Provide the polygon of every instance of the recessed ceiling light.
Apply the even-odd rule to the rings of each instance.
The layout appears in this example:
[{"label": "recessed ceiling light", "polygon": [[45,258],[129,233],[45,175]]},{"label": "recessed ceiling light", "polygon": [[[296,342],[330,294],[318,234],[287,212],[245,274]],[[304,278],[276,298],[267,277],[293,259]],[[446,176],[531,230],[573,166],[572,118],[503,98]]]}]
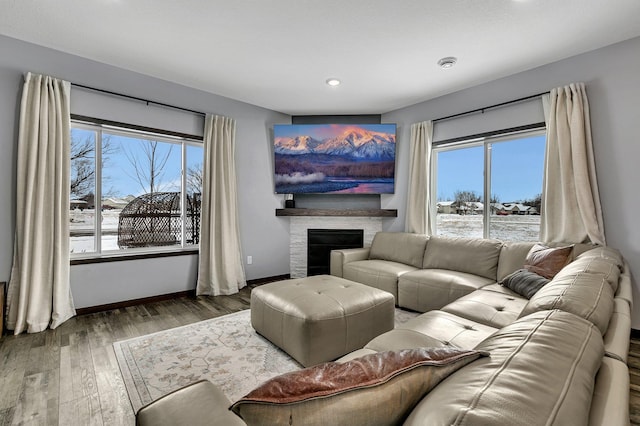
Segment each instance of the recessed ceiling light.
[{"label": "recessed ceiling light", "polygon": [[335,78],[330,78],[326,80],[326,84],[327,84],[330,86],[337,86],[341,84],[341,82],[339,79]]},{"label": "recessed ceiling light", "polygon": [[456,63],[458,58],[454,57],[445,57],[440,59],[437,63],[441,68],[446,69],[452,68]]}]

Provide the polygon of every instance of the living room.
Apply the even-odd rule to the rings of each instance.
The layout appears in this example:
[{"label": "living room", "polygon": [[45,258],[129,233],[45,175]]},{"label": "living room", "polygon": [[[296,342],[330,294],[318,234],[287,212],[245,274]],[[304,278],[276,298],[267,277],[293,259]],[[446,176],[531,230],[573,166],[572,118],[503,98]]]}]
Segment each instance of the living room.
[{"label": "living room", "polygon": [[[292,115],[306,115],[302,113],[283,113],[158,78],[2,35],[0,39],[0,85],[3,95],[0,101],[0,132],[5,154],[0,159],[0,196],[5,201],[0,208],[0,280],[8,283],[11,271],[15,225],[17,136],[20,96],[24,72],[31,71],[59,77],[71,82],[196,110],[233,117],[237,123],[236,150],[240,234],[243,257],[252,256],[252,263],[244,265],[247,280],[257,280],[289,274],[289,220],[275,216],[275,210],[283,206],[283,197],[273,192],[273,159],[271,130],[275,124],[290,123]],[[484,77],[479,84],[468,84],[456,91],[425,99],[401,108],[379,111],[382,123],[398,123],[398,141],[395,194],[380,195],[380,208],[398,210],[398,217],[382,219],[384,231],[404,231],[408,181],[410,128],[413,123],[485,107],[540,93],[574,82],[585,82],[588,91],[598,180],[608,245],[619,249],[629,263],[634,276],[640,273],[640,250],[635,242],[640,240],[640,230],[636,225],[636,213],[640,208],[634,189],[639,179],[636,161],[640,153],[634,141],[637,133],[638,109],[635,100],[640,97],[640,57],[640,37],[635,37],[508,75],[496,70],[493,76]],[[76,308],[85,308],[193,290],[197,271],[197,254],[179,256],[71,266],[71,286]],[[106,103],[94,101],[97,96],[72,88],[72,113],[146,125],[167,121],[162,109],[115,100]],[[183,131],[202,134],[202,121],[186,119]],[[632,313],[632,329],[640,329],[640,308],[636,307]],[[345,114],[338,105],[327,114]],[[634,282],[634,297],[639,295]]]}]

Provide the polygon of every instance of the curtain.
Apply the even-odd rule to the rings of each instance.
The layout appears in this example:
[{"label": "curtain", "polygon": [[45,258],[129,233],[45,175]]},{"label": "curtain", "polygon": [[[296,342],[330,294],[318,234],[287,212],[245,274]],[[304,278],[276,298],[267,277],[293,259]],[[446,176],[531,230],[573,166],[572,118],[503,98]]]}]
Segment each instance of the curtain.
[{"label": "curtain", "polygon": [[235,164],[235,120],[225,117],[207,115],[205,123],[204,144],[203,189],[201,212],[201,229],[197,289],[197,295],[226,295],[236,293],[246,285],[241,252],[238,216]]},{"label": "curtain", "polygon": [[431,157],[431,151],[433,132],[433,124],[430,120],[425,122],[416,123],[411,126],[411,137],[408,194],[407,204],[406,223],[405,230],[409,232],[431,235],[433,230],[432,219],[429,214],[430,197],[429,192],[430,181],[429,176]]},{"label": "curtain", "polygon": [[595,168],[588,102],[584,83],[577,83],[551,90],[549,97],[543,99],[547,121],[547,147],[545,159],[545,169],[541,221],[541,240],[551,242],[588,242],[605,245],[605,239],[603,221]]},{"label": "curtain", "polygon": [[20,109],[18,148],[16,205],[16,226],[13,262],[7,297],[7,327],[16,334],[26,331],[30,333],[42,331],[48,327],[55,328],[75,314],[70,288],[69,242],[70,142],[70,83],[50,77],[28,73],[25,78]]}]

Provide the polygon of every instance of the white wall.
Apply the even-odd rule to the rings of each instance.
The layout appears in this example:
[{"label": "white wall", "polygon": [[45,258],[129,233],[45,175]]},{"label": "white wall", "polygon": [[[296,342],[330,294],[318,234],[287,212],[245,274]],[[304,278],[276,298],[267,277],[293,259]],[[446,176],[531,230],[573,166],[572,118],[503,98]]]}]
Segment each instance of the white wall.
[{"label": "white wall", "polygon": [[[383,208],[398,208],[402,214],[389,228],[393,230],[404,230],[405,195],[407,186],[408,150],[411,123],[442,117],[539,93],[574,82],[585,82],[590,106],[596,164],[608,246],[619,248],[629,262],[634,277],[640,276],[640,196],[636,188],[640,180],[640,145],[639,140],[640,134],[640,37],[488,83],[480,85],[406,108],[384,114],[382,118],[383,122],[396,122],[399,126],[399,148],[397,194],[387,200]],[[640,330],[640,290],[634,279],[634,297],[636,302],[632,320],[632,327]]]},{"label": "white wall", "polygon": [[[247,279],[255,279],[289,273],[289,225],[286,219],[275,217],[275,209],[282,206],[282,196],[276,196],[273,191],[273,172],[270,130],[275,123],[290,123],[289,116],[233,100],[20,41],[0,36],[0,144],[2,151],[0,158],[0,270],[0,281],[9,281],[13,249],[15,194],[15,175],[18,111],[24,72],[29,71],[55,76],[76,83],[153,100],[194,110],[229,116],[237,121],[236,146],[241,237],[244,254],[253,256],[253,265],[245,265]],[[195,288],[196,255],[73,266],[71,272],[72,290],[77,307],[86,307],[174,292]],[[109,114],[111,102],[97,96],[89,96],[72,89],[73,113],[90,115],[94,113]],[[133,123],[157,119],[157,127],[163,127],[170,113],[142,104],[127,110],[128,119],[99,116]],[[183,132],[193,125],[194,119],[179,120]],[[104,100],[106,104],[95,104]]]}]

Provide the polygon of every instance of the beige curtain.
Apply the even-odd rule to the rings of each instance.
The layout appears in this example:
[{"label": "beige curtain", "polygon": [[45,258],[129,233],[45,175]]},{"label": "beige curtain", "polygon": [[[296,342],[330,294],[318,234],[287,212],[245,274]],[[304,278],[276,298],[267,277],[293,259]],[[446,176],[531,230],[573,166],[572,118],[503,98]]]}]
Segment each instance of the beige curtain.
[{"label": "beige curtain", "polygon": [[69,266],[70,115],[69,102],[70,86],[68,82],[49,77],[28,73],[25,78],[20,109],[18,148],[16,206],[16,227],[13,262],[7,297],[7,327],[16,334],[26,331],[30,333],[42,331],[48,327],[55,328],[75,314],[70,288],[69,275]]},{"label": "beige curtain", "polygon": [[226,295],[236,293],[246,285],[241,252],[238,216],[235,165],[235,120],[224,117],[207,115],[205,124],[204,145],[203,190],[201,210],[201,231],[197,291],[197,295]]},{"label": "beige curtain", "polygon": [[433,125],[431,121],[423,121],[425,122],[416,123],[411,126],[411,136],[410,157],[407,208],[405,230],[409,232],[431,235],[433,230],[432,219],[429,214],[430,196],[430,181],[429,177],[431,158],[431,151],[433,132]]},{"label": "beige curtain", "polygon": [[551,90],[549,96],[543,100],[547,117],[547,148],[545,160],[545,170],[541,222],[541,240],[552,242],[589,242],[605,245],[605,238],[601,207],[597,182],[590,123],[589,107],[584,83],[577,83]]}]

